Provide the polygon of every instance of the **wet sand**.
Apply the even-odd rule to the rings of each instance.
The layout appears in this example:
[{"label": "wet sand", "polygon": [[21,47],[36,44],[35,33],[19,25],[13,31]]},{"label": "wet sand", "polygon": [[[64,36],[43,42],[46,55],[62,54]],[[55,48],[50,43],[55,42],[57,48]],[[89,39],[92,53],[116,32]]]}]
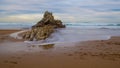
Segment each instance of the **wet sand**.
[{"label": "wet sand", "polygon": [[23,40],[19,40],[12,38],[8,36],[9,34],[21,30],[0,30],[0,68],[120,68],[120,37],[112,37],[111,39],[107,40],[102,40],[88,41],[84,42],[68,43],[48,44],[50,45],[33,45],[26,43],[23,42]]},{"label": "wet sand", "polygon": [[9,34],[20,31],[22,30],[9,30],[5,29],[7,30],[0,30],[0,44],[4,42],[4,44],[7,40],[8,42],[12,41],[16,42],[17,41],[24,41],[22,40],[15,39],[9,36]]}]

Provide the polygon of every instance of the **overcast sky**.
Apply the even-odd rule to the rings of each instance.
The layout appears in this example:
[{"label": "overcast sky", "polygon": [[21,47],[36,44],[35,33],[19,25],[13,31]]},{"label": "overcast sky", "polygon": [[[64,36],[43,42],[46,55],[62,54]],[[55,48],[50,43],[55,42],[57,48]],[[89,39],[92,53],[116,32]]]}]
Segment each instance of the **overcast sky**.
[{"label": "overcast sky", "polygon": [[109,23],[120,23],[120,0],[0,0],[0,22],[16,22],[21,23],[26,22],[30,22],[30,23],[39,21],[41,19],[44,12],[44,11],[49,10],[47,11],[53,12],[53,16],[54,14],[56,19],[60,19],[64,22],[79,22],[77,23],[84,22],[95,22],[102,23],[100,22]]}]

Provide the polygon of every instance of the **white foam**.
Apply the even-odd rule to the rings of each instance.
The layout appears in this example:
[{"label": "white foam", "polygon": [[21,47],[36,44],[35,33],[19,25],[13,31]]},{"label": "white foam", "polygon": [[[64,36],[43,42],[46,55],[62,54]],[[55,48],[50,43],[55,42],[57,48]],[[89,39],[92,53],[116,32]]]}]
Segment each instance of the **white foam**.
[{"label": "white foam", "polygon": [[[82,41],[95,40],[106,40],[110,38],[112,36],[120,36],[120,30],[118,29],[84,29],[67,27],[68,28],[58,29],[50,36],[50,37],[45,40],[37,41],[23,41],[26,43],[38,45],[42,44],[40,45],[44,44],[59,43],[72,42],[76,42],[80,41],[78,42]],[[22,32],[19,32],[11,34],[12,37],[20,39],[18,38],[21,38],[17,35],[20,33],[25,31],[20,31]]]},{"label": "white foam", "polygon": [[19,34],[23,32],[28,31],[26,30],[22,30],[24,31],[20,31],[10,34],[11,37],[18,39],[22,39],[23,38],[18,35]]}]

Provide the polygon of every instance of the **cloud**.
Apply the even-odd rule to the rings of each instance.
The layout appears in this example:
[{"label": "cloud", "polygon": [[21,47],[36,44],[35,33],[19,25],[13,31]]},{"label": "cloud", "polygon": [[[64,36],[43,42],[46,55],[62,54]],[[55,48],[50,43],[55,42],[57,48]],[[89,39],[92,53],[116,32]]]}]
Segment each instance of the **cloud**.
[{"label": "cloud", "polygon": [[120,22],[119,18],[120,18],[120,1],[118,0],[87,0],[56,0],[0,0],[0,22],[35,22],[39,21],[42,16],[43,12],[47,10],[53,12],[56,17],[57,18],[61,19],[65,22]]}]

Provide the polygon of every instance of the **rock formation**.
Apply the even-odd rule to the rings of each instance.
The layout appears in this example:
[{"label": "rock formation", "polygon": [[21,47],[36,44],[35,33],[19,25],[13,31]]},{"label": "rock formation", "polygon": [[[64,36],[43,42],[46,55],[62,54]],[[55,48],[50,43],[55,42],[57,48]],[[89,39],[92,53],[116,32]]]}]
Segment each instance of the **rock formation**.
[{"label": "rock formation", "polygon": [[32,28],[39,27],[41,27],[45,25],[51,25],[55,27],[56,28],[64,28],[66,26],[64,25],[63,25],[61,20],[55,20],[53,15],[51,15],[53,14],[47,11],[44,13],[43,19],[42,17],[42,21],[41,19],[36,25],[32,26]]},{"label": "rock formation", "polygon": [[32,29],[30,31],[24,32],[22,36],[23,38],[23,39],[32,41],[33,40],[43,40],[47,38],[52,34],[50,33],[53,33],[55,28],[65,28],[65,25],[63,25],[61,20],[55,20],[54,17],[51,12],[46,11],[44,14],[43,18],[41,19],[43,20],[41,20],[36,24],[33,26],[32,25]]}]

